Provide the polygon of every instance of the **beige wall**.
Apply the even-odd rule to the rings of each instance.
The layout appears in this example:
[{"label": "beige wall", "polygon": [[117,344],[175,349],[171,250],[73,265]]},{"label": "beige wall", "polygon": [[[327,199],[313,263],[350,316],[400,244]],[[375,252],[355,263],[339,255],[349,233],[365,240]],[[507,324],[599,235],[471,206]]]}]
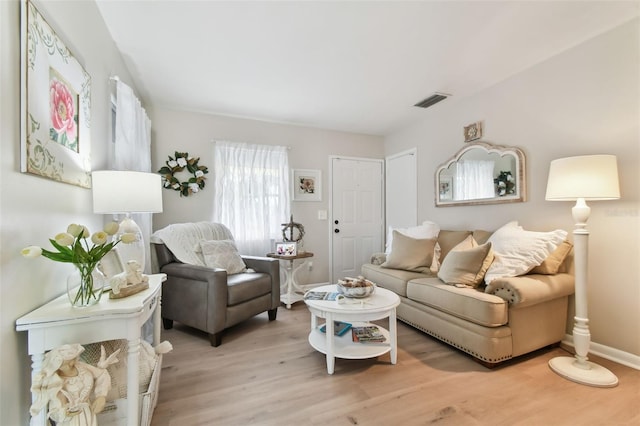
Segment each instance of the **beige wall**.
[{"label": "beige wall", "polygon": [[[20,69],[19,65],[20,49],[20,2],[2,0],[0,4],[0,145],[1,149],[0,162],[0,334],[0,425],[28,425],[30,398],[30,359],[27,353],[26,333],[14,331],[16,319],[64,292],[66,277],[71,271],[70,266],[42,258],[33,260],[23,259],[19,254],[21,248],[33,244],[47,247],[49,238],[66,229],[69,223],[82,223],[94,230],[102,226],[103,217],[92,213],[91,191],[27,174],[20,173]],[[92,90],[91,155],[93,169],[105,168],[107,163],[110,106],[109,95],[109,75],[116,74],[128,82],[129,75],[96,7],[94,2],[61,1],[36,3],[41,13],[92,77]]]},{"label": "beige wall", "polygon": [[[298,276],[301,283],[316,283],[329,281],[329,225],[327,220],[318,220],[317,210],[328,210],[328,175],[329,155],[374,158],[383,158],[383,138],[341,132],[191,112],[182,112],[156,107],[150,113],[152,124],[152,162],[154,170],[158,170],[175,151],[186,152],[195,157],[200,157],[200,164],[208,166],[210,170],[205,190],[188,197],[180,197],[176,191],[163,190],[163,213],[154,216],[154,230],[171,223],[206,220],[212,220],[214,210],[213,163],[213,140],[220,140],[284,146],[289,146],[289,164],[292,169],[319,169],[322,173],[322,202],[292,202],[292,211],[295,221],[303,224],[305,228],[304,248],[314,253],[312,272],[301,270]],[[282,218],[285,223],[289,218]]]},{"label": "beige wall", "polygon": [[[589,284],[588,293],[589,313],[592,341],[634,355],[637,366],[640,354],[640,313],[639,234],[640,228],[639,149],[640,88],[639,25],[638,19],[578,46],[490,88],[463,99],[453,97],[424,112],[424,118],[416,124],[388,136],[385,141],[386,156],[416,146],[418,150],[418,221],[433,220],[447,228],[478,228],[494,230],[510,220],[519,220],[524,227],[531,230],[572,229],[571,203],[544,201],[549,161],[561,157],[587,154],[610,153],[618,156],[622,197],[620,201],[591,202]],[[462,127],[479,119],[484,121],[485,132],[484,141],[521,147],[526,153],[529,202],[487,206],[434,207],[434,170],[463,146]]]}]

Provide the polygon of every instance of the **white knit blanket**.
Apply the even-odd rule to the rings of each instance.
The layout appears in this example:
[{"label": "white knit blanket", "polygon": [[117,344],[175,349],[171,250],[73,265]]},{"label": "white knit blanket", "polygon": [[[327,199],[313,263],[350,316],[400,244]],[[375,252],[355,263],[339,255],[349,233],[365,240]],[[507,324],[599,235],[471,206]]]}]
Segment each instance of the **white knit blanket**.
[{"label": "white knit blanket", "polygon": [[170,225],[153,233],[151,237],[151,242],[156,243],[164,243],[179,261],[189,264],[195,265],[206,266],[204,260],[200,247],[200,241],[217,240],[234,240],[233,236],[230,230],[224,225],[219,223],[203,222],[195,223],[182,223]]}]

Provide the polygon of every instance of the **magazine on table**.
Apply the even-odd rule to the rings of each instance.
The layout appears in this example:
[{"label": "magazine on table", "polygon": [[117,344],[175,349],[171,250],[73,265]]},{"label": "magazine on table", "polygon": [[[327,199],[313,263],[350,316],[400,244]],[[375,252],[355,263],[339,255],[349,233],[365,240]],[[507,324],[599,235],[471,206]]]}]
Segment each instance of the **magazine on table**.
[{"label": "magazine on table", "polygon": [[[352,326],[352,324],[340,321],[334,321],[334,335],[337,336],[341,336],[345,334]],[[326,324],[321,326],[320,330],[322,333],[326,333]]]},{"label": "magazine on table", "polygon": [[324,292],[314,291],[310,290],[305,293],[304,298],[306,300],[322,300],[335,301],[339,293],[335,292]]},{"label": "magazine on table", "polygon": [[373,325],[369,325],[367,326],[360,326],[352,327],[352,339],[354,342],[365,343],[381,343],[386,341],[385,337],[377,326]]}]

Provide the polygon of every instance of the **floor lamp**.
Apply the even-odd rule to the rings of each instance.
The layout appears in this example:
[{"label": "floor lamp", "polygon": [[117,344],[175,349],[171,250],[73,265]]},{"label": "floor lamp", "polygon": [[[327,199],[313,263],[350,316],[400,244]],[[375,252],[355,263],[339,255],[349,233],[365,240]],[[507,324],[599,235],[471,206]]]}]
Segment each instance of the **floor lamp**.
[{"label": "floor lamp", "polygon": [[588,231],[586,226],[591,211],[585,200],[614,200],[620,198],[617,163],[615,155],[587,155],[553,160],[550,165],[546,195],[546,200],[557,201],[577,201],[571,212],[576,225],[573,232],[575,261],[575,312],[573,334],[576,357],[555,357],[549,361],[550,368],[562,377],[581,384],[600,387],[615,387],[618,383],[618,379],[611,371],[588,360],[590,340],[587,311]]},{"label": "floor lamp", "polygon": [[138,242],[130,244],[119,244],[117,249],[123,262],[136,259],[144,271],[146,258],[146,246],[141,229],[135,221],[130,217],[130,213],[157,213],[162,212],[162,190],[161,175],[143,172],[106,170],[92,172],[93,212],[101,214],[126,214],[125,218],[121,221],[118,234],[131,233],[138,235]]}]

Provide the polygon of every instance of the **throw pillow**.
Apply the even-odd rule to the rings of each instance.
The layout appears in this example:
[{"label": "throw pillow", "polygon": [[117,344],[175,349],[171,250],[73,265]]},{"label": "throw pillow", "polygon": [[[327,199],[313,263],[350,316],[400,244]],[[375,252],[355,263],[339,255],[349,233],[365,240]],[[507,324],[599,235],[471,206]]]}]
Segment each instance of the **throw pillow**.
[{"label": "throw pillow", "polygon": [[489,283],[496,278],[517,276],[525,274],[543,262],[567,237],[567,232],[563,230],[556,230],[548,232],[525,231],[517,222],[510,222],[499,229],[487,240],[492,243],[495,258],[485,276],[485,283]]},{"label": "throw pillow", "polygon": [[432,261],[436,239],[417,239],[409,237],[395,230],[393,232],[393,242],[392,249],[385,262],[380,266],[386,268],[409,270],[418,270],[429,267]]},{"label": "throw pillow", "polygon": [[572,243],[566,240],[565,240],[543,261],[540,265],[533,268],[530,272],[532,274],[538,274],[553,275],[558,273],[561,266],[573,247]]},{"label": "throw pillow", "polygon": [[233,240],[211,240],[209,241],[202,241],[200,244],[205,264],[210,267],[215,268],[225,269],[229,275],[242,272],[247,268],[239,254]]},{"label": "throw pillow", "polygon": [[393,230],[398,231],[406,236],[416,239],[428,239],[435,238],[439,235],[440,227],[436,223],[429,221],[424,221],[421,225],[413,227],[403,228],[395,228],[389,227],[385,249],[385,254],[389,255],[392,249],[393,235]]},{"label": "throw pillow", "polygon": [[[440,267],[440,264],[444,257],[442,257],[442,250],[439,242],[437,242],[434,251],[434,255],[432,263],[430,269],[432,273],[437,273]],[[465,250],[473,248],[478,246],[478,245],[475,239],[472,235],[468,235],[465,239],[456,245],[449,251],[460,250]]]},{"label": "throw pillow", "polygon": [[491,248],[492,244],[489,242],[473,248],[459,249],[455,248],[451,250],[443,261],[437,276],[444,282],[453,285],[460,284],[473,287],[477,287],[481,284],[484,277],[494,258]]}]

